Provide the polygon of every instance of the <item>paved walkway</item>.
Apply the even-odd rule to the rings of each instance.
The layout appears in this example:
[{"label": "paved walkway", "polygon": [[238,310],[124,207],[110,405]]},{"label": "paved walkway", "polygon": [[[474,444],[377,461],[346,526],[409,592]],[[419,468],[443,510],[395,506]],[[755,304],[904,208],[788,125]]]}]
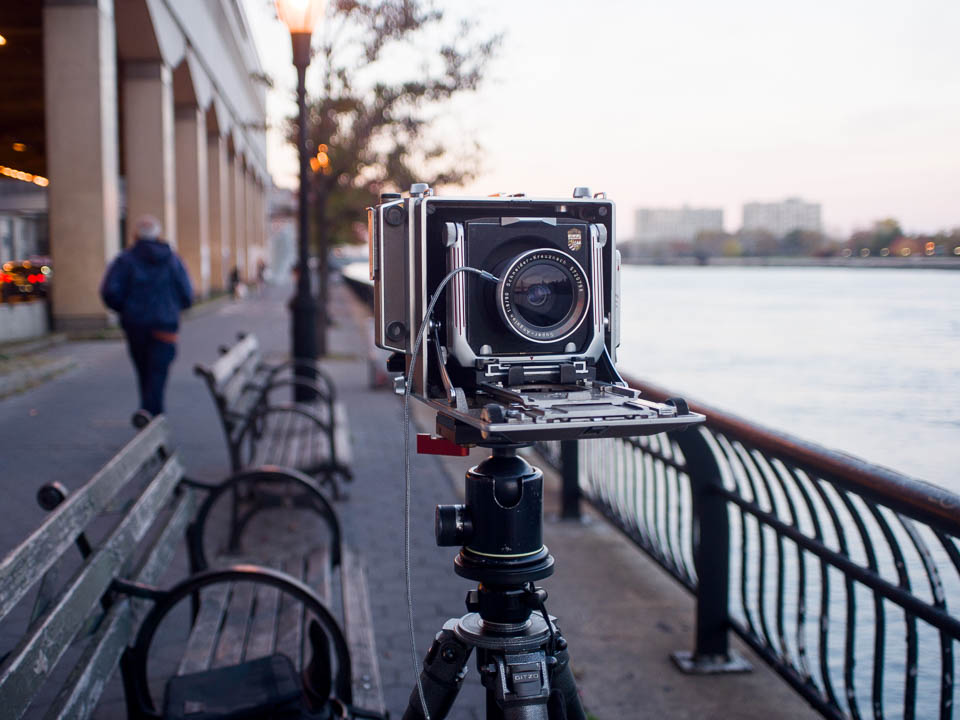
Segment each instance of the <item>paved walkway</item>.
[{"label": "paved walkway", "polygon": [[[595,518],[586,524],[547,521],[546,540],[557,560],[557,574],[543,583],[551,593],[547,608],[558,617],[570,643],[575,671],[587,708],[599,720],[623,718],[809,718],[815,716],[778,678],[761,667],[749,676],[693,678],[678,674],[667,659],[670,650],[688,647],[692,636],[693,604],[685,592],[603,522]],[[402,574],[402,465],[401,404],[390,392],[368,388],[367,310],[339,283],[333,292],[330,369],[348,409],[354,446],[356,482],[346,486],[350,497],[338,505],[347,541],[360,550],[368,567],[372,609],[387,703],[394,718],[401,717],[413,681]],[[48,383],[0,401],[0,455],[4,509],[0,526],[0,551],[6,553],[42,521],[33,493],[44,482],[57,480],[74,487],[96,472],[133,434],[128,419],[136,404],[133,374],[122,342],[70,343],[50,350],[51,357],[71,356],[74,368]],[[241,329],[257,333],[264,348],[282,350],[288,346],[289,322],[284,304],[289,288],[269,288],[263,297],[217,304],[183,324],[179,355],[169,382],[167,408],[172,430],[191,476],[216,479],[227,473],[227,456],[213,404],[191,367],[210,358]],[[418,651],[423,652],[446,618],[463,613],[463,598],[470,585],[452,572],[453,549],[436,547],[433,538],[434,504],[456,501],[467,461],[414,457],[413,571]],[[483,692],[473,665],[451,718],[477,720],[483,717]],[[119,682],[113,682],[100,706],[98,718],[121,718],[125,715]],[[0,654],[7,651],[22,628],[0,626]],[[183,574],[183,558],[170,575]],[[548,511],[557,498],[548,493]]]}]

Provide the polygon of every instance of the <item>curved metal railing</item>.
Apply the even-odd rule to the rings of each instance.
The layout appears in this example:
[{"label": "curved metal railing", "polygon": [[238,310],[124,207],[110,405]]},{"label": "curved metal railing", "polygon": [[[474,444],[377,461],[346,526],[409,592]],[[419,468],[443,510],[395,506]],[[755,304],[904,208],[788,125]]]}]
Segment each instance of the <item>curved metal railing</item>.
[{"label": "curved metal railing", "polygon": [[[691,406],[708,417],[705,427],[671,435],[547,444],[540,448],[548,462],[572,477],[570,463],[575,463],[578,486],[591,503],[698,599],[695,651],[676,656],[682,668],[715,672],[731,659],[726,636],[732,629],[826,718],[952,718],[957,689],[954,680],[954,653],[960,640],[960,497],[942,489],[752,424],[701,404]],[[648,398],[661,401],[673,395],[660,388],[630,380]]]}]

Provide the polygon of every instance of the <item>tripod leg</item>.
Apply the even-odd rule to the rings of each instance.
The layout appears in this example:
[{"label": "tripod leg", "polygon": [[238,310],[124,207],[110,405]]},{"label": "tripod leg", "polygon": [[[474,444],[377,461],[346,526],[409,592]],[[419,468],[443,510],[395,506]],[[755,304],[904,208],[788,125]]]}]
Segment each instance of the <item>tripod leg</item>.
[{"label": "tripod leg", "polygon": [[553,654],[556,661],[551,674],[551,686],[562,693],[566,710],[566,720],[586,720],[586,716],[581,703],[572,670],[569,663],[570,659],[566,641],[561,637],[557,637],[557,651]]},{"label": "tripod leg", "polygon": [[[420,677],[422,689],[431,720],[444,720],[459,693],[466,670],[466,665],[472,649],[459,640],[450,627],[445,626],[443,630],[438,633],[426,655]],[[414,687],[411,693],[407,708],[403,716],[403,720],[424,720],[425,717],[418,688]]]}]

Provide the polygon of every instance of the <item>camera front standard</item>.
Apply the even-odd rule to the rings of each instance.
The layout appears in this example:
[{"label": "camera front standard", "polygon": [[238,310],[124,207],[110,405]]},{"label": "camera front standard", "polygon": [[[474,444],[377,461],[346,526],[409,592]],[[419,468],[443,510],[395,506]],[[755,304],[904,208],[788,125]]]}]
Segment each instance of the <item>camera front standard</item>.
[{"label": "camera front standard", "polygon": [[[647,402],[626,386],[615,367],[619,335],[620,306],[619,289],[620,257],[615,240],[615,205],[602,194],[593,197],[585,187],[576,189],[572,198],[544,199],[519,195],[480,198],[435,196],[426,185],[416,184],[407,197],[386,193],[368,212],[371,278],[373,282],[376,345],[395,352],[391,365],[412,374],[412,393],[439,410],[438,425],[459,442],[467,444],[500,432],[505,439],[524,440],[642,434],[698,422],[696,413],[679,414],[675,406]],[[414,343],[422,326],[426,337],[417,358],[413,357]],[[426,309],[440,292],[430,319]]]}]

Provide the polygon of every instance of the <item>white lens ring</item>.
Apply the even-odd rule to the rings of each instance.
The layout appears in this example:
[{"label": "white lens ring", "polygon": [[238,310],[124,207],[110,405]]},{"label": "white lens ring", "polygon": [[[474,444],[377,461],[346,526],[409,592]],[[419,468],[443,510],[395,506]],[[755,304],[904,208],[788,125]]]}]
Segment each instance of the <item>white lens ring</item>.
[{"label": "white lens ring", "polygon": [[[581,265],[571,256],[559,250],[551,248],[541,248],[527,251],[515,257],[501,275],[497,288],[498,309],[506,325],[517,335],[525,340],[542,344],[549,344],[565,340],[578,329],[589,314],[590,300],[590,289],[586,274]],[[520,271],[532,263],[541,259],[560,266],[571,274],[577,296],[572,304],[572,310],[565,320],[549,331],[540,330],[528,323],[514,310],[509,294],[513,283]]]}]

